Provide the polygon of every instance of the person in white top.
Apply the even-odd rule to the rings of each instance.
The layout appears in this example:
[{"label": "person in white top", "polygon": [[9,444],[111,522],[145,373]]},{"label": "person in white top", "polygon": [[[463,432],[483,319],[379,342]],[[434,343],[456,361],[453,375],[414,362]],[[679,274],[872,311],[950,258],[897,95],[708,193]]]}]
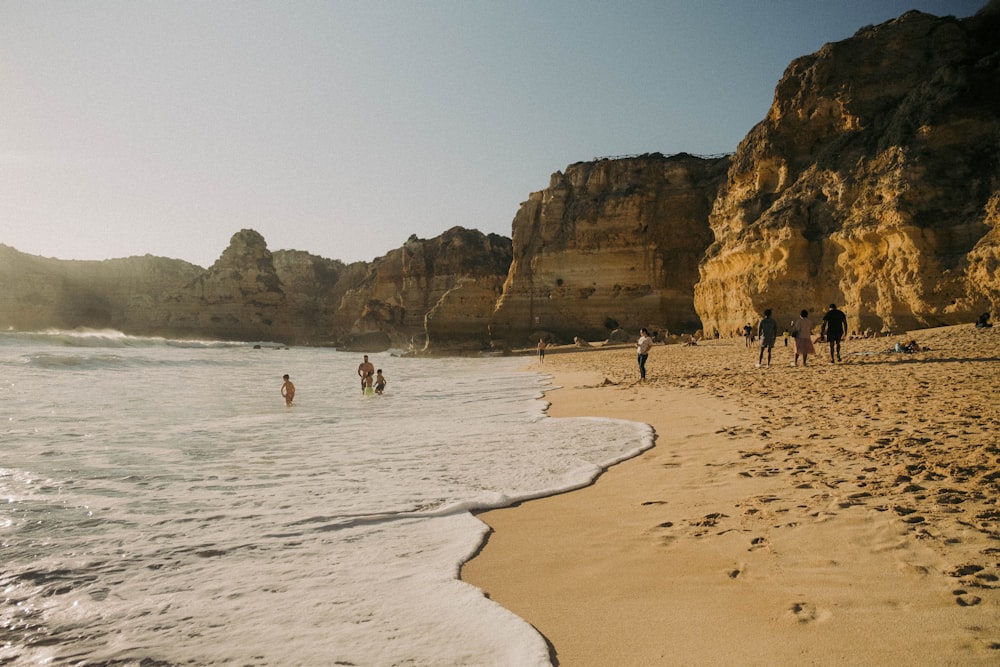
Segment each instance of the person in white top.
[{"label": "person in white top", "polygon": [[808,310],[802,310],[799,318],[792,323],[792,332],[793,336],[795,359],[791,366],[797,366],[799,357],[802,356],[802,364],[804,368],[807,364],[807,357],[811,354],[815,354],[815,349],[811,337],[811,332],[813,324],[808,317]]},{"label": "person in white top", "polygon": [[646,328],[641,328],[639,338],[637,344],[637,355],[640,374],[640,379],[645,381],[646,375],[646,363],[649,351],[653,343]]}]

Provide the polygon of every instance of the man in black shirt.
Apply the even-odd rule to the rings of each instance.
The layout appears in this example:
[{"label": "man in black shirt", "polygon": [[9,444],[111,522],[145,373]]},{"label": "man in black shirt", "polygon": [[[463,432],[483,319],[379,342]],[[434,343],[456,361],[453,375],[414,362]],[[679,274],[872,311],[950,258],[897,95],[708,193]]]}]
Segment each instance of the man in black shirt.
[{"label": "man in black shirt", "polygon": [[840,344],[847,330],[847,319],[845,314],[836,307],[836,304],[830,304],[828,311],[824,315],[821,330],[821,334],[825,336],[830,346],[831,363],[835,363],[835,361],[841,361],[840,348]]}]

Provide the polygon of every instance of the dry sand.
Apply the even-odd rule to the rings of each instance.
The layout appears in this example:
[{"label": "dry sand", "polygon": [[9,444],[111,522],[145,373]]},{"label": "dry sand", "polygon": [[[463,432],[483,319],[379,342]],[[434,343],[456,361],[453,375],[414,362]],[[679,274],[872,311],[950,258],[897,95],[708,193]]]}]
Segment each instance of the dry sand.
[{"label": "dry sand", "polygon": [[[592,349],[550,348],[544,365],[531,365],[553,375],[550,416],[606,416],[650,423],[658,435],[654,449],[610,469],[588,488],[479,515],[494,530],[483,550],[463,567],[462,577],[536,627],[552,645],[553,663],[568,667],[583,665],[999,665],[1000,657],[1000,328],[981,330],[965,325],[913,332],[905,336],[843,343],[844,364],[831,365],[820,353],[807,368],[788,366],[793,353],[779,341],[771,368],[754,368],[758,353],[737,339],[653,347],[648,364],[649,380],[639,384],[633,345]],[[911,338],[931,349],[913,354],[888,353],[893,343]]]}]

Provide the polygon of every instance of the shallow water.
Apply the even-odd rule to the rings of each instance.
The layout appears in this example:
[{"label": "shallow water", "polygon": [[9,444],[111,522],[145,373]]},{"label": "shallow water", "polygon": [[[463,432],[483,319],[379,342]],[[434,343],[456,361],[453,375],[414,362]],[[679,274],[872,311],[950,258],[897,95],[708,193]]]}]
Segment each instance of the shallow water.
[{"label": "shallow water", "polygon": [[[586,484],[605,466],[651,446],[649,427],[610,419],[549,419],[539,398],[548,379],[523,370],[525,359],[407,359],[384,354],[370,355],[390,381],[385,396],[362,397],[356,371],[361,356],[331,350],[141,339],[110,332],[0,335],[0,503],[0,586],[0,663],[25,664],[294,665],[477,665],[548,664],[548,649],[537,631],[457,578],[458,568],[479,546],[487,528],[468,512]],[[297,384],[296,406],[286,409],[278,391],[284,372]]]}]

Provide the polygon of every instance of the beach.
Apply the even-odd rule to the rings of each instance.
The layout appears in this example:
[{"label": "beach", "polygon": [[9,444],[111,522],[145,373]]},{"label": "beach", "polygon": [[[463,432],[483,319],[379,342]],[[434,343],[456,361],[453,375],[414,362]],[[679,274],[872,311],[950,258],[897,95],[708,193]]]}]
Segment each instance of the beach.
[{"label": "beach", "polygon": [[[532,362],[529,369],[553,375],[552,390],[546,393],[550,417],[595,416],[647,422],[657,433],[654,448],[609,470],[586,488],[477,515],[492,531],[480,553],[462,567],[461,577],[534,626],[550,643],[553,664],[563,665],[990,664],[1000,663],[1000,402],[996,393],[1000,367],[1000,331],[967,324],[843,342],[843,363],[830,364],[828,346],[819,343],[808,367],[791,367],[792,353],[779,337],[770,368],[755,368],[758,350],[735,338],[703,341],[696,345],[655,345],[649,355],[647,380],[639,383],[634,346],[549,347],[544,363]],[[889,351],[912,338],[922,349],[913,353]]]}]

